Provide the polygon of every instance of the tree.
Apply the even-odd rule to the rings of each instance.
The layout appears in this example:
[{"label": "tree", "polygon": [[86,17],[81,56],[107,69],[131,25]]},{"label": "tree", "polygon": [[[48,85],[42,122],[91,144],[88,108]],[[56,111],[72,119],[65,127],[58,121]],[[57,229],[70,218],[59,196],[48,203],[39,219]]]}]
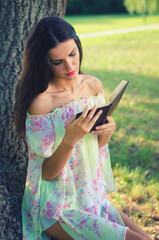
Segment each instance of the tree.
[{"label": "tree", "polygon": [[19,140],[13,128],[13,115],[14,95],[16,83],[19,78],[22,67],[22,59],[24,47],[28,31],[37,21],[46,16],[56,15],[64,17],[66,4],[66,0],[38,0],[34,1],[26,0],[0,0],[0,76],[0,87],[1,91],[0,102],[1,109],[0,122],[1,127],[0,130],[0,205],[0,240],[16,240],[21,239],[21,235],[22,231],[21,226],[21,205],[25,182],[27,166],[27,151],[26,142]]},{"label": "tree", "polygon": [[139,0],[141,1],[135,0],[124,0],[124,3],[125,7],[130,14],[136,13],[139,14],[150,14],[155,13],[159,11],[159,0]]}]

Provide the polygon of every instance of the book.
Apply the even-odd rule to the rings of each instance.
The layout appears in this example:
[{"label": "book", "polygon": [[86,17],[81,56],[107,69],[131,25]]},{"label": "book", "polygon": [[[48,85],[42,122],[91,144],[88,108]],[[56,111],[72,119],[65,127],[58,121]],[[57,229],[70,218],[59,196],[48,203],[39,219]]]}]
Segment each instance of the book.
[{"label": "book", "polygon": [[[95,112],[93,118],[101,109],[102,111],[102,112],[100,116],[90,131],[96,130],[96,127],[104,124],[107,123],[107,119],[106,118],[107,116],[111,116],[117,107],[127,87],[129,83],[129,81],[122,80],[116,88],[112,93],[109,99],[109,100],[108,104],[98,107],[96,111]],[[81,112],[76,114],[76,119],[83,113]],[[89,109],[87,116],[90,113],[91,109]]]}]

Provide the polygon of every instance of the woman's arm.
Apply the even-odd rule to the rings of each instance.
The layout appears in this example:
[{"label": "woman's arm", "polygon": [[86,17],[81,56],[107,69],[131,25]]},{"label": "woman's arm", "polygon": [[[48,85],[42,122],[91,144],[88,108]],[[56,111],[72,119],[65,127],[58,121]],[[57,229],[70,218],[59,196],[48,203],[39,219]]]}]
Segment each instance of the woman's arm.
[{"label": "woman's arm", "polygon": [[108,117],[107,118],[108,123],[106,124],[104,124],[95,128],[97,129],[94,131],[92,131],[92,133],[98,135],[98,144],[99,148],[100,148],[106,145],[109,141],[112,135],[116,124],[115,123],[113,119],[114,118]]},{"label": "woman's arm", "polygon": [[89,111],[88,106],[87,106],[81,116],[77,119],[73,121],[74,120],[69,120],[67,121],[65,135],[61,143],[57,149],[53,154],[51,157],[45,159],[42,166],[42,177],[46,180],[50,181],[57,177],[62,170],[66,164],[70,157],[74,147],[81,138],[82,138],[88,133],[99,117],[101,113],[100,111],[93,117],[94,114],[97,108],[98,107],[94,106],[91,112],[90,112],[87,117],[88,109]]}]

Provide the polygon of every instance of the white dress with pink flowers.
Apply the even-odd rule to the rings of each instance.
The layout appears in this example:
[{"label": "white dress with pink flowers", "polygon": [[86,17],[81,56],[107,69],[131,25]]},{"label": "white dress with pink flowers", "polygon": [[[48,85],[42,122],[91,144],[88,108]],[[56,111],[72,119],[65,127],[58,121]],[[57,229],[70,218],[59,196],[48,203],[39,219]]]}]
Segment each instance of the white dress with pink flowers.
[{"label": "white dress with pink flowers", "polygon": [[59,175],[52,181],[47,181],[42,178],[42,164],[44,160],[52,155],[60,144],[64,136],[65,132],[66,121],[74,115],[84,110],[86,104],[91,108],[96,104],[98,106],[105,103],[103,92],[98,95],[74,100],[62,106],[57,108],[51,113],[40,115],[31,115],[27,114],[26,125],[26,132],[29,154],[29,159],[26,183],[22,206],[23,234],[23,239],[36,240],[41,240],[52,239],[43,232],[56,222],[59,221],[64,230],[76,240],[105,240],[124,240],[127,228],[124,224],[117,210],[109,201],[107,196],[107,192],[116,191],[116,188],[111,167],[108,146],[103,147],[99,149],[97,136],[90,133],[80,140],[74,148],[71,156],[67,163]]}]

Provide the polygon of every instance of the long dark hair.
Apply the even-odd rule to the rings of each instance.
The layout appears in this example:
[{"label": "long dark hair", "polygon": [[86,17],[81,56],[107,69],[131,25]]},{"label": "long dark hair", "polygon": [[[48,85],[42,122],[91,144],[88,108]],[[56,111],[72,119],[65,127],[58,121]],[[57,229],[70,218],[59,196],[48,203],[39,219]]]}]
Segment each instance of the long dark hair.
[{"label": "long dark hair", "polygon": [[[48,51],[52,48],[56,47],[60,43],[73,38],[78,48],[80,57],[80,66],[81,68],[82,54],[82,48],[81,43],[73,27],[67,22],[61,18],[56,16],[44,18],[37,23],[32,30],[27,41],[26,46],[24,53],[24,58],[22,74],[16,88],[14,112],[15,126],[17,132],[20,137],[25,137],[25,123],[27,111],[33,99],[39,94],[43,92],[48,88],[48,84],[53,80],[53,73],[48,56]],[[80,69],[79,67],[79,73],[82,73]]]}]

